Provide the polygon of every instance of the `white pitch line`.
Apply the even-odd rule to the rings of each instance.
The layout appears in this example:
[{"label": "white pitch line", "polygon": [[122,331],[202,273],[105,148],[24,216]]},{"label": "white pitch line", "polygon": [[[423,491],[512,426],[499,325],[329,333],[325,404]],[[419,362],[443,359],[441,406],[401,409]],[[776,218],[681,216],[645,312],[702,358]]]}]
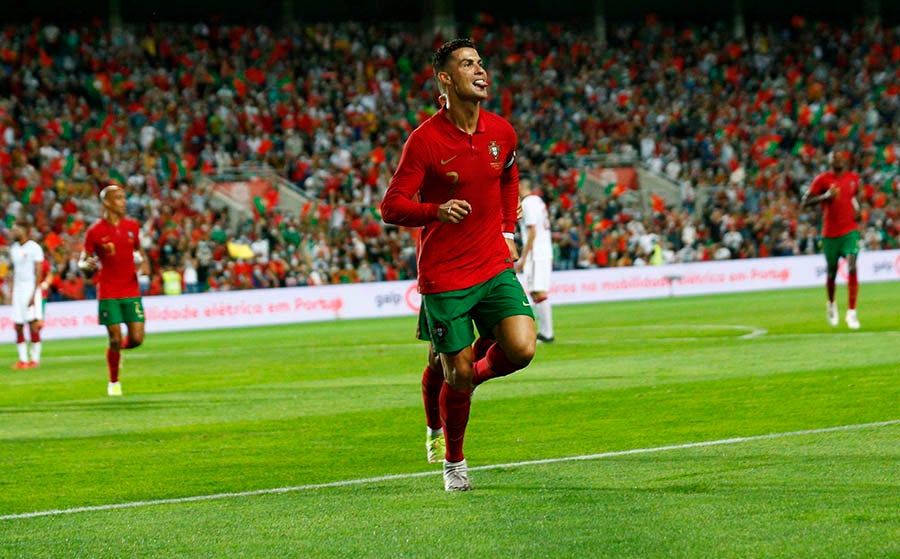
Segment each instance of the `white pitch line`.
[{"label": "white pitch line", "polygon": [[[368,484],[438,475],[443,472],[433,471],[408,473],[296,486],[165,499],[139,501],[113,504],[89,506],[4,515],[0,516],[0,521],[66,515],[87,512],[100,512],[121,509],[137,508],[160,505],[177,504],[285,493]],[[888,426],[900,424],[900,419],[871,423],[839,426],[716,440],[608,452],[576,456],[534,460],[470,467],[469,471],[478,471],[532,466],[565,462],[584,461],[669,451],[717,446],[806,435],[811,435]]]}]

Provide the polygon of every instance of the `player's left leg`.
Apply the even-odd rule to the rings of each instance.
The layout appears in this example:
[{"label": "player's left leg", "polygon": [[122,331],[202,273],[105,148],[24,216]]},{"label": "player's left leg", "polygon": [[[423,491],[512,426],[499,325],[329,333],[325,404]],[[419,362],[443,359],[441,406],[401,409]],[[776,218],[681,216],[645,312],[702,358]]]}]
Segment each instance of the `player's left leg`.
[{"label": "player's left leg", "polygon": [[28,297],[26,296],[27,286],[17,286],[14,284],[12,289],[11,306],[11,318],[14,325],[16,336],[16,347],[18,359],[12,369],[24,369],[28,368],[28,349],[24,329],[25,325],[30,319],[28,316]]},{"label": "player's left leg", "polygon": [[858,278],[856,261],[858,256],[854,253],[846,256],[848,268],[848,309],[845,316],[845,320],[849,329],[860,329],[860,324],[857,315],[856,307],[858,291]]},{"label": "player's left leg", "polygon": [[32,303],[29,307],[27,316],[30,333],[31,346],[30,349],[30,358],[28,364],[29,367],[38,367],[40,362],[42,346],[41,335],[41,330],[43,323],[43,313],[44,309],[43,302],[43,292],[39,289],[35,291]]},{"label": "player's left leg", "polygon": [[839,322],[838,307],[835,299],[836,279],[840,254],[839,239],[829,238],[824,238],[822,241],[823,252],[826,260],[826,292],[827,296],[826,307],[826,317],[829,324],[833,327],[837,326]]},{"label": "player's left leg", "polygon": [[40,363],[42,349],[41,330],[42,321],[38,320],[34,320],[29,323],[30,336],[31,340],[30,357],[28,364],[29,367],[38,367]]},{"label": "player's left leg", "polygon": [[534,306],[534,311],[537,319],[538,331],[537,339],[545,343],[554,341],[554,333],[551,302],[549,298],[550,282],[552,259],[540,259],[533,262],[533,273],[528,287]]},{"label": "player's left leg", "polygon": [[549,343],[554,341],[554,332],[552,318],[552,307],[546,291],[532,292],[531,297],[534,305],[538,326],[538,331],[537,338],[540,342]]},{"label": "player's left leg", "polygon": [[121,350],[134,349],[140,346],[144,342],[145,326],[143,322],[127,322],[126,324],[127,336],[122,339],[122,344],[120,347]]},{"label": "player's left leg", "polygon": [[476,386],[490,379],[510,374],[527,366],[534,356],[536,340],[534,317],[527,297],[514,274],[504,272],[492,280],[493,285],[488,295],[480,301],[477,311],[477,319],[479,323],[492,324],[492,333],[496,343],[491,346],[484,357],[475,363],[473,384]]},{"label": "player's left leg", "polygon": [[493,328],[497,342],[492,345],[483,359],[474,364],[474,385],[476,386],[491,379],[509,375],[526,367],[534,357],[536,341],[534,319],[526,315],[515,315],[504,318]]}]

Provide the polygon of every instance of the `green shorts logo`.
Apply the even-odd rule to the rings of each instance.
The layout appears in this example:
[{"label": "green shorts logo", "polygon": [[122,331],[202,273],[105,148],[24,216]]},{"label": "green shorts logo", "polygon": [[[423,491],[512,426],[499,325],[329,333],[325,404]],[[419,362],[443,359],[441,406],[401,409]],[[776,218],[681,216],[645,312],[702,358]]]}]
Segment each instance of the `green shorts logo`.
[{"label": "green shorts logo", "polygon": [[443,341],[447,333],[447,327],[441,323],[436,323],[433,329],[433,334],[435,339],[439,341]]}]

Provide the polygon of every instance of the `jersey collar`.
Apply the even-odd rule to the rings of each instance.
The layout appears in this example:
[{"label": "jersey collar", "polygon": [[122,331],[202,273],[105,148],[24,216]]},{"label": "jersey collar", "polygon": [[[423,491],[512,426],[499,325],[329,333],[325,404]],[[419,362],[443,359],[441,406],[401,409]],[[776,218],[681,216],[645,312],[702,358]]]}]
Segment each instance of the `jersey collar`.
[{"label": "jersey collar", "polygon": [[[442,105],[437,115],[447,128],[463,135],[468,136],[469,134],[459,129],[450,119],[445,106]],[[476,127],[475,134],[483,134],[486,130],[483,114],[484,110],[480,108],[478,120]]]}]

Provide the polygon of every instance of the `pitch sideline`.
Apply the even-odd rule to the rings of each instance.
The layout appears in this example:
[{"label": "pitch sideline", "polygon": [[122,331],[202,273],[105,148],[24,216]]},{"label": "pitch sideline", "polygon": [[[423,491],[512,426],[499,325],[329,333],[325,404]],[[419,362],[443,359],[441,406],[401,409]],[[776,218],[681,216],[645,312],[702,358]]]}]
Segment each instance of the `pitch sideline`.
[{"label": "pitch sideline", "polygon": [[[101,512],[119,509],[138,508],[159,505],[177,504],[295,492],[318,489],[358,485],[439,475],[441,470],[407,473],[297,486],[174,498],[90,506],[2,515],[0,521],[64,515],[86,512]],[[470,467],[469,471],[476,471],[550,464],[555,463],[594,460],[633,455],[726,445],[807,435],[811,435],[889,426],[900,425],[900,419],[878,422],[821,428],[697,442],[575,456],[534,460]]]}]

